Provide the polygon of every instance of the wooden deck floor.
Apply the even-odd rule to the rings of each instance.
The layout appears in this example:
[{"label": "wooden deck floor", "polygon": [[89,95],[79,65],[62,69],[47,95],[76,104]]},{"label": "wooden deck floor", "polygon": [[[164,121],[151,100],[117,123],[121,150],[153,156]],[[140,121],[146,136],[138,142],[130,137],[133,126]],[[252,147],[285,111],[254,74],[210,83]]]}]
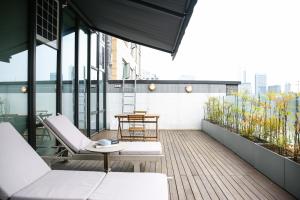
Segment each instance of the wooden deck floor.
[{"label": "wooden deck floor", "polygon": [[[256,170],[228,149],[216,141],[200,131],[193,131],[167,130],[165,131],[160,131],[160,141],[162,142],[165,156],[162,162],[157,163],[149,162],[144,163],[141,169],[147,172],[162,172],[173,178],[169,182],[170,200],[195,199],[274,199],[282,200],[285,199],[294,199],[293,197]],[[70,161],[66,163],[58,163],[53,166],[54,169],[63,169],[90,170],[103,171],[103,161]],[[133,166],[128,162],[111,162],[112,171],[120,171],[133,172]],[[97,135],[95,139],[108,136],[115,137],[116,132],[105,132],[107,133]]]}]

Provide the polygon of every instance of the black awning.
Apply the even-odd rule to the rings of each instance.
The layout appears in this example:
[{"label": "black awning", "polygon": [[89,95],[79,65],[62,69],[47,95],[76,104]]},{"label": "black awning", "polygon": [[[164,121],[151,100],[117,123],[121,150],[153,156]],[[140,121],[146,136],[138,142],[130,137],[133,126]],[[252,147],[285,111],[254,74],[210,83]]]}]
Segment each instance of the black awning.
[{"label": "black awning", "polygon": [[197,0],[72,0],[70,4],[74,7],[89,21],[89,25],[96,30],[130,41],[157,49],[171,53],[173,57],[175,56],[187,26]]}]

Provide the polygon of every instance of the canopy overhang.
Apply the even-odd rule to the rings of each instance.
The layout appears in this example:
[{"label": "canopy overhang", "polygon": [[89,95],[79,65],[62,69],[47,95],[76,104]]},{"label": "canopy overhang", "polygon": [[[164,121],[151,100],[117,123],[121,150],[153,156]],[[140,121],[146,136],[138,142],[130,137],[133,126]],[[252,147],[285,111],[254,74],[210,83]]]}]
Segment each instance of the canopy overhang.
[{"label": "canopy overhang", "polygon": [[88,22],[91,27],[96,30],[122,39],[140,44],[160,50],[170,53],[174,59],[186,28],[188,24],[197,0],[87,0],[71,0],[71,6],[75,8]]}]

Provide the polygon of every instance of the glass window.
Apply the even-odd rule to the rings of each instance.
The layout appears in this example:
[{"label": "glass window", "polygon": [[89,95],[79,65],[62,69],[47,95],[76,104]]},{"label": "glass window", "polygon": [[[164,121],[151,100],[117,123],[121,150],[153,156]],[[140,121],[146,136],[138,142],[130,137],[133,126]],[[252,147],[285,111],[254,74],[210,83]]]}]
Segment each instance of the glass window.
[{"label": "glass window", "polygon": [[91,36],[91,66],[95,68],[97,68],[97,35],[96,33],[92,33]]},{"label": "glass window", "polygon": [[87,105],[86,81],[87,79],[87,28],[83,27],[82,27],[79,32],[79,73],[78,71],[79,79],[79,127],[81,131],[85,134],[87,133]]},{"label": "glass window", "polygon": [[[44,44],[42,44],[36,47],[36,82],[37,80],[36,87],[36,113],[38,117],[45,118],[56,114],[56,79],[57,51]],[[55,149],[49,148],[55,146],[55,138],[45,129],[43,127],[39,121],[37,121],[36,139],[37,143],[37,150],[39,154],[43,155],[55,153]]]},{"label": "glass window", "polygon": [[100,69],[104,69],[105,65],[105,47],[102,45],[101,44],[99,50],[100,48],[99,63],[100,66],[99,67]]},{"label": "glass window", "polygon": [[27,77],[27,69],[28,71],[27,63],[28,51],[26,50],[15,54],[11,56],[8,62],[0,61],[0,66],[1,70],[0,77],[0,122],[10,122],[18,131],[22,135],[27,138],[27,115],[28,111],[27,102],[27,84],[28,86]]},{"label": "glass window", "polygon": [[97,123],[96,117],[97,115],[96,114],[92,114],[90,119],[91,121],[91,135],[97,131],[97,126],[96,121]]},{"label": "glass window", "polygon": [[104,111],[104,84],[103,77],[105,73],[104,73],[100,71],[99,74],[99,130],[103,130],[104,128],[104,113],[103,115]]},{"label": "glass window", "polygon": [[90,70],[91,79],[90,98],[90,117],[91,123],[90,121],[91,134],[97,131],[97,115],[98,111],[97,110],[97,75],[98,71],[97,60],[97,51],[98,41],[97,36],[99,36],[95,33],[92,33],[91,36],[91,66],[92,66]]},{"label": "glass window", "polygon": [[104,73],[100,72],[99,75],[99,110],[102,111],[104,110],[104,102],[103,104],[104,100],[104,83],[103,79]]},{"label": "glass window", "polygon": [[101,36],[100,39],[101,37],[99,44],[99,67],[100,69],[104,69],[105,67],[105,39],[104,41],[105,36],[102,32],[100,35]]},{"label": "glass window", "polygon": [[103,33],[99,33],[100,35],[100,40],[103,44],[105,41],[105,34]]},{"label": "glass window", "polygon": [[131,68],[129,63],[127,63],[124,59],[122,63],[123,65],[123,75],[124,77],[122,78],[126,79],[130,79],[131,72]]},{"label": "glass window", "polygon": [[28,1],[11,0],[9,1],[2,2],[0,8],[0,36],[0,67],[1,71],[0,76],[0,122],[10,122],[16,129],[20,133],[27,139],[28,134],[27,127],[27,120],[28,112],[27,101],[28,97],[27,90],[28,81],[27,83],[28,61],[28,51],[27,18],[27,7]]},{"label": "glass window", "polygon": [[104,128],[104,114],[105,113],[101,112],[99,114],[99,131],[103,130]]},{"label": "glass window", "polygon": [[91,107],[91,113],[97,111],[97,95],[96,97],[97,93],[97,71],[93,69],[91,69],[91,90],[90,88],[91,96],[90,94],[91,98],[91,104],[90,109]]},{"label": "glass window", "polygon": [[75,39],[75,28],[76,30],[75,23],[74,14],[68,10],[68,7],[64,9],[63,15],[64,13],[63,20],[63,27],[62,50],[62,78],[63,82],[62,103],[62,113],[67,117],[73,122],[74,120],[74,112],[75,106],[74,101],[74,95],[75,81],[74,83],[75,75]]}]

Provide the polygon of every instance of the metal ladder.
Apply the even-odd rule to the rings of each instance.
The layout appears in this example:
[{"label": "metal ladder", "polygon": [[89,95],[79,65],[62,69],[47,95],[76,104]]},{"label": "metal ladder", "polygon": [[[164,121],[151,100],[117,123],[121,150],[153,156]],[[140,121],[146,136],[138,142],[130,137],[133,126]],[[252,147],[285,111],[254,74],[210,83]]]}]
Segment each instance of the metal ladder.
[{"label": "metal ladder", "polygon": [[124,114],[133,113],[136,109],[136,83],[137,79],[136,68],[133,69],[134,77],[134,78],[135,79],[131,80],[126,77],[125,76],[125,67],[123,67],[122,86],[122,113]]}]

